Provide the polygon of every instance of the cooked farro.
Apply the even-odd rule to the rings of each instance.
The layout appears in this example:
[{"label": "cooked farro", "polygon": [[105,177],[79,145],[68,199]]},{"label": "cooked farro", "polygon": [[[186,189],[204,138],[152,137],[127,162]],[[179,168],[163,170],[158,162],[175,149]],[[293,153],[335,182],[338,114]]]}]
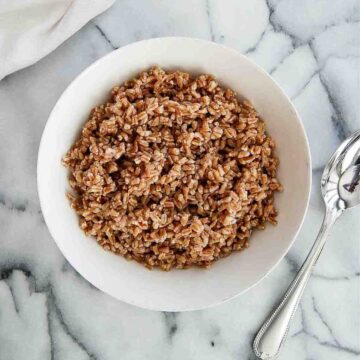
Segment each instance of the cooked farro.
[{"label": "cooked farro", "polygon": [[142,263],[149,268],[158,267],[164,270],[175,268],[185,268],[195,265],[206,267],[218,259],[228,255],[233,251],[246,248],[253,229],[264,229],[266,221],[275,224],[277,212],[273,204],[275,191],[281,191],[281,186],[276,177],[278,160],[274,155],[275,142],[265,133],[265,125],[249,102],[238,100],[232,90],[222,88],[211,75],[203,75],[193,78],[188,73],[180,71],[166,72],[157,66],[120,85],[113,88],[108,102],[93,109],[79,138],[64,157],[63,162],[70,170],[70,184],[74,192],[68,195],[72,206],[80,217],[80,226],[86,234],[94,236],[99,244],[105,249]]}]

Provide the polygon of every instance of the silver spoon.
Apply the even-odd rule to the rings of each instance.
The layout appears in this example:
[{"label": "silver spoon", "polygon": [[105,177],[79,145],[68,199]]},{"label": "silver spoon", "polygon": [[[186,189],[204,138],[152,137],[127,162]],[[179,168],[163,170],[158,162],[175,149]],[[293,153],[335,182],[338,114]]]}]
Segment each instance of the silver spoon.
[{"label": "silver spoon", "polygon": [[319,233],[311,250],[297,275],[287,290],[283,299],[279,305],[269,318],[263,325],[255,338],[253,346],[254,352],[260,359],[267,360],[272,360],[278,357],[281,348],[285,341],[289,329],[290,323],[296,310],[308,280],[324,246],[331,227],[337,219],[345,210],[360,204],[360,130],[351,135],[348,139],[344,141],[333,155],[324,170],[321,181],[321,188],[326,210],[324,219]]}]

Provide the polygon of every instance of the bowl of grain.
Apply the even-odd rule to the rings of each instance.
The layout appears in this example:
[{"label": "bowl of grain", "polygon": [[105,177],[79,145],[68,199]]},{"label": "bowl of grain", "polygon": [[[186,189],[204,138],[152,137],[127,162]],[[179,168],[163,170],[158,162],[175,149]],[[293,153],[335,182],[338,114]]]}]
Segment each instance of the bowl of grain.
[{"label": "bowl of grain", "polygon": [[51,235],[66,258],[79,273],[96,287],[118,299],[147,309],[167,311],[184,311],[210,307],[244,293],[268,274],[289,250],[302,224],[308,204],[311,184],[311,163],[308,142],[299,116],[288,98],[268,74],[244,56],[219,44],[197,39],[170,37],[142,41],[120,48],[97,61],[80,74],[64,92],[53,109],[43,133],[38,156],[38,189],[42,211]]}]

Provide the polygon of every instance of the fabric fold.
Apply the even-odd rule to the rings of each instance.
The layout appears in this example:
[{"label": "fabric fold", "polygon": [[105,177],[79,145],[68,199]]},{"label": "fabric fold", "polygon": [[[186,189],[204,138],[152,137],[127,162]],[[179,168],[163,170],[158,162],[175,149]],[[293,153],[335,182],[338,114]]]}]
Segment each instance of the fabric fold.
[{"label": "fabric fold", "polygon": [[114,0],[6,0],[0,0],[0,80],[9,74],[27,66],[33,64],[52,51],[82,27],[90,20],[110,7],[114,2]]}]

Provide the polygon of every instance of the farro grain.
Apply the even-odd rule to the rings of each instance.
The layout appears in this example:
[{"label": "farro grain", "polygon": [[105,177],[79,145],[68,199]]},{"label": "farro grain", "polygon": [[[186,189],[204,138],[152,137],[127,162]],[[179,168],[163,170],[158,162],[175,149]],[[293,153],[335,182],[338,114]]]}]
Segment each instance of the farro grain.
[{"label": "farro grain", "polygon": [[253,229],[264,229],[266,221],[276,225],[277,212],[274,206],[274,192],[283,190],[275,175],[279,161],[274,155],[275,142],[265,133],[265,125],[249,101],[238,101],[233,90],[221,88],[211,75],[201,75],[195,78],[182,71],[166,72],[157,66],[118,86],[113,88],[108,102],[93,109],[78,139],[64,157],[63,162],[70,170],[69,182],[74,192],[68,195],[71,205],[79,215],[81,228],[86,234],[94,236],[99,244],[105,249],[141,263],[149,268],[158,267],[166,271],[175,268],[187,268],[193,265],[207,267],[218,259],[246,248]]}]

